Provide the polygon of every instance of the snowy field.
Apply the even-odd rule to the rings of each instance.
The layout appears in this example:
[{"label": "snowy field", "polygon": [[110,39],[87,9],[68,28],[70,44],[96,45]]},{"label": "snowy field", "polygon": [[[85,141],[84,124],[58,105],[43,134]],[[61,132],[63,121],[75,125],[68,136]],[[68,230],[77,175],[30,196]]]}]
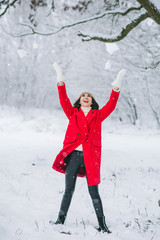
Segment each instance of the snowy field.
[{"label": "snowy field", "polygon": [[[103,129],[103,138],[101,178],[101,183],[99,187],[104,209],[107,224],[112,232],[112,234],[99,233],[95,228],[98,224],[87,188],[86,178],[78,178],[76,188],[66,222],[64,226],[57,226],[48,224],[50,220],[56,220],[64,190],[64,175],[57,172],[51,168],[55,157],[61,149],[63,138],[67,124],[67,120],[62,112],[57,112],[50,113],[38,110],[25,113],[14,110],[0,109],[0,184],[1,188],[0,205],[0,240],[53,240],[61,239],[65,240],[70,239],[85,239],[132,240],[160,240],[160,209],[157,202],[160,198],[160,132],[153,130],[149,130],[139,129],[135,127],[116,125],[109,119],[104,122]],[[67,232],[71,234],[64,234]]]}]

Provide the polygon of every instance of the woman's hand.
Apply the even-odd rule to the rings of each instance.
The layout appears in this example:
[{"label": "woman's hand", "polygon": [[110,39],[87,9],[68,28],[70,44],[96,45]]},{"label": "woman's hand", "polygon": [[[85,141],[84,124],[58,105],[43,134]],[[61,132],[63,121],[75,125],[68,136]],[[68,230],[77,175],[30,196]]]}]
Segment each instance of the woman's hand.
[{"label": "woman's hand", "polygon": [[114,87],[115,92],[116,91],[120,91],[120,88],[116,87]]},{"label": "woman's hand", "polygon": [[120,70],[117,76],[115,81],[113,82],[112,83],[112,87],[113,85],[115,90],[119,90],[119,89],[121,86],[122,81],[127,71],[126,69],[121,69],[123,70]]},{"label": "woman's hand", "polygon": [[60,86],[64,85],[64,83],[65,82],[61,81],[59,82],[58,83],[59,87]]},{"label": "woman's hand", "polygon": [[63,76],[62,71],[59,65],[55,62],[54,61],[53,66],[56,72],[57,76],[58,85],[61,86],[64,84],[63,80]]}]

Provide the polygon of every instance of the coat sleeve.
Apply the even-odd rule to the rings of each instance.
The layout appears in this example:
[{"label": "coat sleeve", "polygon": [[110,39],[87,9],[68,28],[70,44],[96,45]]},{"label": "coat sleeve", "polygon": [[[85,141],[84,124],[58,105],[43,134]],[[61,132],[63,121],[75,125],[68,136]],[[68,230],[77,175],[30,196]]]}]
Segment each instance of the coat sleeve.
[{"label": "coat sleeve", "polygon": [[67,95],[66,90],[65,84],[61,86],[60,87],[57,83],[59,97],[60,103],[64,112],[68,118],[69,120],[72,115],[74,111],[74,108],[71,103]]},{"label": "coat sleeve", "polygon": [[104,107],[99,110],[100,116],[101,121],[105,120],[113,111],[115,109],[119,96],[120,92],[115,92],[117,91],[112,90],[109,101],[108,101]]}]

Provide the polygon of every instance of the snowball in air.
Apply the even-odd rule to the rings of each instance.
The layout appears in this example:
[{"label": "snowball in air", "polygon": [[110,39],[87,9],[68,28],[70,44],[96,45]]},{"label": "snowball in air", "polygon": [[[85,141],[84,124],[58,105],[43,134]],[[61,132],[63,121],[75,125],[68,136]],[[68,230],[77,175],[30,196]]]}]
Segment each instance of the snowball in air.
[{"label": "snowball in air", "polygon": [[112,55],[115,51],[119,50],[119,48],[117,44],[115,43],[106,43],[106,51],[110,54]]},{"label": "snowball in air", "polygon": [[26,56],[27,52],[25,50],[21,49],[20,49],[18,50],[17,51],[17,52],[20,58],[22,58]]},{"label": "snowball in air", "polygon": [[108,60],[105,65],[105,69],[108,70],[111,68],[111,64],[110,60]]},{"label": "snowball in air", "polygon": [[36,43],[38,42],[33,42],[33,48],[36,49],[40,46]]}]

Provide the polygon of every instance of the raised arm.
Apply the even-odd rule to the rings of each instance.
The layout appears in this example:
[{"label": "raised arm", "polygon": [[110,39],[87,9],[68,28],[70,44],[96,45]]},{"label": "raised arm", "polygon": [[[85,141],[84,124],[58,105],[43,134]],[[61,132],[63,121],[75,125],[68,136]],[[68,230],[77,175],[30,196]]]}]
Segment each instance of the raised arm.
[{"label": "raised arm", "polygon": [[58,90],[60,102],[61,106],[62,106],[63,110],[68,118],[69,120],[72,115],[74,111],[74,108],[71,103],[67,95],[66,90],[65,83],[62,84],[64,85],[59,85],[59,83],[56,85],[58,86]]},{"label": "raised arm", "polygon": [[109,100],[103,108],[98,111],[100,111],[100,115],[101,121],[102,121],[108,117],[114,110],[116,106],[119,96],[120,92],[121,83],[126,73],[126,70],[124,69],[122,69],[118,74],[115,81],[112,84],[114,88],[113,89],[111,93],[110,98]]},{"label": "raised arm", "polygon": [[115,108],[119,97],[120,91],[118,91],[118,92],[113,89],[110,96],[109,100],[104,107],[99,110],[100,114],[101,121],[105,120],[113,111]]},{"label": "raised arm", "polygon": [[56,70],[57,75],[57,79],[58,83],[57,84],[59,96],[60,102],[61,105],[63,110],[68,118],[69,120],[74,111],[74,109],[67,95],[66,90],[65,83],[63,81],[63,75],[61,70],[58,64],[56,63],[53,64],[55,70]]}]

